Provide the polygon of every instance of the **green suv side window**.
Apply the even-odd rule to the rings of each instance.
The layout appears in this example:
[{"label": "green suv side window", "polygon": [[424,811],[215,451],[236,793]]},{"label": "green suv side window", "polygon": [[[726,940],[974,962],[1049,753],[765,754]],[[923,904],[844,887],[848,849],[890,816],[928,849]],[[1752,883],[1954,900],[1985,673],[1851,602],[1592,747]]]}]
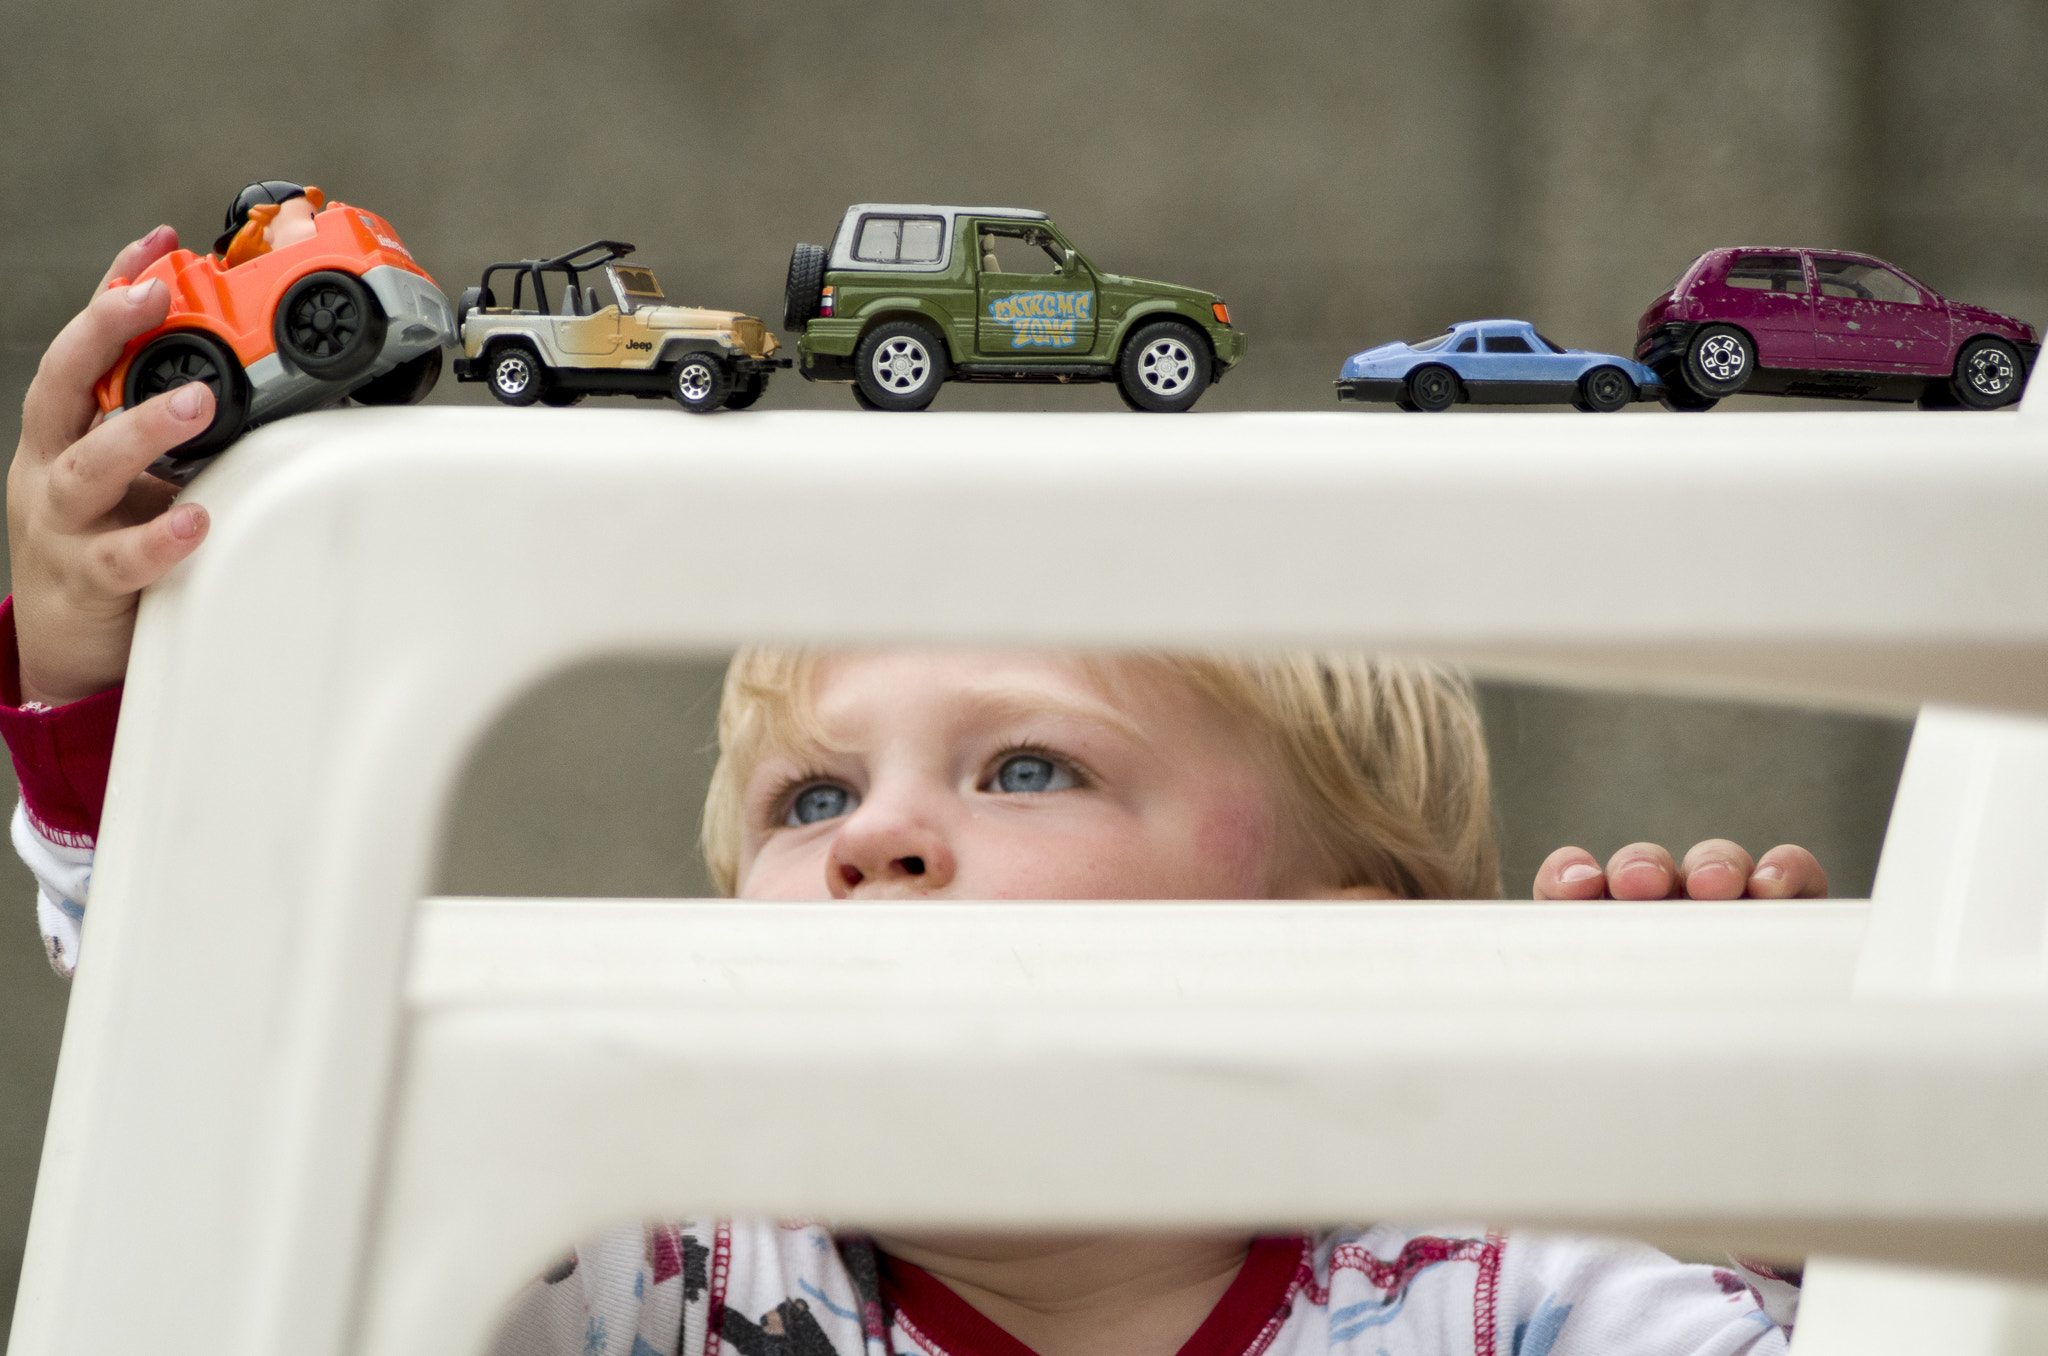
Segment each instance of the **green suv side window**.
[{"label": "green suv side window", "polygon": [[944,221],[938,217],[903,217],[870,215],[862,219],[856,234],[852,257],[861,262],[915,264],[937,263],[941,257]]}]

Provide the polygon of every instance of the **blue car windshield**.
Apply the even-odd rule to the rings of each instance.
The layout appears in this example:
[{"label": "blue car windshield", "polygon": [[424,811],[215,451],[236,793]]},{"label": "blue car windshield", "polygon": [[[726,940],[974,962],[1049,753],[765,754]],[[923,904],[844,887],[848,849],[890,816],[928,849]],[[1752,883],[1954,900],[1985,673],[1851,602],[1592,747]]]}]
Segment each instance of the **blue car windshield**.
[{"label": "blue car windshield", "polygon": [[1450,340],[1454,332],[1449,330],[1440,334],[1421,340],[1412,342],[1408,345],[1413,351],[1420,352],[1433,351],[1440,348]]},{"label": "blue car windshield", "polygon": [[1538,338],[1554,352],[1560,354],[1567,352],[1564,346],[1536,331]]}]

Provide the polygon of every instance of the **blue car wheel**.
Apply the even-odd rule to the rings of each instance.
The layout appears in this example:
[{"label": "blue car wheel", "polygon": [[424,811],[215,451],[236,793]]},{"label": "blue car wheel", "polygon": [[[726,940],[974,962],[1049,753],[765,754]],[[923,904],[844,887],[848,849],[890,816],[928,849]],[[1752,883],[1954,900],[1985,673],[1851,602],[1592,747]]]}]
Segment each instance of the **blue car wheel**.
[{"label": "blue car wheel", "polygon": [[1602,366],[1591,370],[1580,380],[1576,403],[1582,410],[1593,412],[1616,412],[1635,400],[1636,389],[1626,374],[1613,366]]},{"label": "blue car wheel", "polygon": [[1407,384],[1407,400],[1416,410],[1427,412],[1440,412],[1448,410],[1458,399],[1460,385],[1456,374],[1449,368],[1433,364],[1418,368],[1410,374]]}]

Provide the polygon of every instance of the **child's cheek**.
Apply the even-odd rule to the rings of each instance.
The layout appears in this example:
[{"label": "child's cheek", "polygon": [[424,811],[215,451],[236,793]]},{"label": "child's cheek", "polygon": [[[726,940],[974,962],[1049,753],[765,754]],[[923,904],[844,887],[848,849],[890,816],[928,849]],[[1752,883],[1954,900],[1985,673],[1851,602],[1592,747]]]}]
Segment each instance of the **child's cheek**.
[{"label": "child's cheek", "polygon": [[1262,898],[1269,892],[1274,871],[1272,857],[1277,828],[1274,812],[1259,796],[1241,794],[1225,796],[1202,806],[1195,822],[1192,860],[1200,879],[1191,883],[1190,896],[1217,898]]}]

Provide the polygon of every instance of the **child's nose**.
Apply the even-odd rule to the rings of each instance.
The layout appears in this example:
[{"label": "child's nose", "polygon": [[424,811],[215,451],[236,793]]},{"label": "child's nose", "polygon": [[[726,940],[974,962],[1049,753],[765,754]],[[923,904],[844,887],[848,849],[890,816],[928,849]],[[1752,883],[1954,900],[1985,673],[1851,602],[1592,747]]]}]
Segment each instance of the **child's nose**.
[{"label": "child's nose", "polygon": [[943,891],[955,875],[955,859],[940,830],[921,819],[869,803],[855,812],[834,840],[827,868],[827,886],[833,898],[866,897],[921,896]]}]

